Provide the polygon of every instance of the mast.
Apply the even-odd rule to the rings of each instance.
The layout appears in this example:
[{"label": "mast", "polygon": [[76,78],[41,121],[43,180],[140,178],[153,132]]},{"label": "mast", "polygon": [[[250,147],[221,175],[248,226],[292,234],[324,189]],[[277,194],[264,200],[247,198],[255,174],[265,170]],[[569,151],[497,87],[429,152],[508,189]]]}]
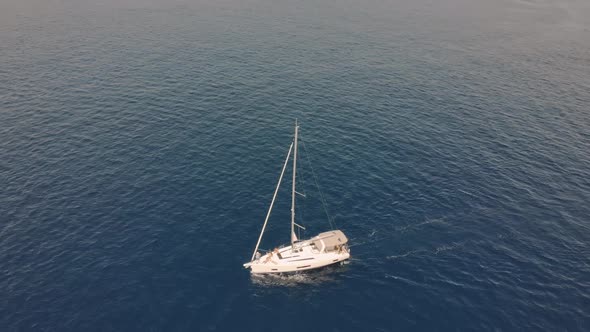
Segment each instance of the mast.
[{"label": "mast", "polygon": [[294,239],[294,235],[295,214],[295,210],[296,180],[296,173],[297,157],[298,135],[298,124],[296,119],[295,125],[294,148],[293,164],[292,187],[292,196],[291,219],[291,232],[290,236],[291,240],[291,246],[293,250]]}]

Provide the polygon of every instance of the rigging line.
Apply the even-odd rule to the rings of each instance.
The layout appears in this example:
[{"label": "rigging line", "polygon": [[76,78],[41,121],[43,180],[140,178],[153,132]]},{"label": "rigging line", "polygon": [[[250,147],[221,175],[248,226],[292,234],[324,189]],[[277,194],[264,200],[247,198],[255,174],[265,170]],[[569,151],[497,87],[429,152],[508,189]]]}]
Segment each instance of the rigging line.
[{"label": "rigging line", "polygon": [[286,167],[294,145],[294,141],[290,146],[288,153],[283,166],[281,172],[277,185],[275,189],[271,203],[265,219],[264,223],[251,259],[252,262],[255,257],[256,253],[258,249],[268,221],[271,214],[272,209],[279,190]]},{"label": "rigging line", "polygon": [[[295,192],[300,195],[304,198],[299,204],[298,202],[298,207],[299,207],[297,211],[299,211],[296,216],[302,226],[305,222],[306,218],[306,209],[307,205],[306,194],[307,186],[305,180],[306,176],[306,170],[302,166],[300,162],[302,157],[299,155],[297,156],[299,168],[297,173],[301,174],[296,178],[298,188],[302,188],[302,192]],[[299,138],[301,135],[299,133]]]},{"label": "rigging line", "polygon": [[[307,187],[305,179],[307,176],[307,170],[300,164],[298,171],[301,175],[297,178],[298,186],[298,187],[302,188],[301,191],[303,192],[296,192],[305,198],[306,196]],[[301,158],[302,157],[298,156],[298,162],[301,163]]]},{"label": "rigging line", "polygon": [[335,224],[336,226],[335,220],[332,219],[328,211],[327,204],[326,200],[320,188],[318,180],[315,172],[311,163],[310,156],[310,154],[306,147],[304,140],[300,136],[300,140],[305,151],[306,158],[308,162],[316,187],[317,187],[320,198],[324,211],[325,212],[329,222],[332,229],[336,229]]}]

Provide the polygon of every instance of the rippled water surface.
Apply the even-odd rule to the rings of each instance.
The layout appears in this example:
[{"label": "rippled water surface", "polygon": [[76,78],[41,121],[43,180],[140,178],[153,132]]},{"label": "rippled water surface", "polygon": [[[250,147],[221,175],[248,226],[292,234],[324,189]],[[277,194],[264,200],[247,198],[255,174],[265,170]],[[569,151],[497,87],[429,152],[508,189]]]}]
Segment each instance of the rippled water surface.
[{"label": "rippled water surface", "polygon": [[[0,331],[314,331],[503,330],[589,331],[590,327],[590,6],[587,0],[365,0],[219,0],[135,0],[77,1],[6,0],[0,6]],[[335,222],[351,238],[351,263],[306,275],[253,277],[241,266],[251,255],[291,137],[294,118],[299,118],[304,142]],[[302,161],[302,187],[311,194],[298,201],[308,237],[329,227],[306,176],[312,172]],[[284,185],[262,246],[267,249],[289,240],[289,187]]]}]

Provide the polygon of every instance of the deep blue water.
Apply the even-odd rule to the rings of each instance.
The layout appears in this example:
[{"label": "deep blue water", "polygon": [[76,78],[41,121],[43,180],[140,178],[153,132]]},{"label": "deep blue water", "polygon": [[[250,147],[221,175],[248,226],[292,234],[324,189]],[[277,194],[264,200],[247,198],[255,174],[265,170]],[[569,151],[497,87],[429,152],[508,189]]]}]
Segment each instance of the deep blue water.
[{"label": "deep blue water", "polygon": [[[586,331],[590,329],[590,6],[587,0],[289,0],[131,0],[75,1],[7,0],[0,3],[0,331],[402,331],[415,330]],[[335,223],[352,239],[351,263],[307,275],[254,278],[241,266],[251,255],[291,138],[295,117],[301,122],[302,136]],[[289,241],[289,188],[284,185],[263,245],[265,249]],[[308,236],[329,228],[311,188],[309,198],[298,200]]]}]

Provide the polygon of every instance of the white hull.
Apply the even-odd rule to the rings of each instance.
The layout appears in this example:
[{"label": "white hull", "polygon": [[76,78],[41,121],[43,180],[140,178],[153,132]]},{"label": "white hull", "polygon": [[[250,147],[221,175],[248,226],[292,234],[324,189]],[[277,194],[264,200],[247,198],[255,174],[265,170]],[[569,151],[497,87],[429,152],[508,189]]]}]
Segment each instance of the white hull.
[{"label": "white hull", "polygon": [[318,236],[309,240],[299,242],[291,246],[283,247],[270,252],[251,262],[244,264],[244,267],[251,269],[251,273],[278,273],[302,271],[320,268],[326,266],[347,260],[350,256],[350,250],[345,244],[337,247],[326,248],[323,244],[323,241],[318,242]]}]

